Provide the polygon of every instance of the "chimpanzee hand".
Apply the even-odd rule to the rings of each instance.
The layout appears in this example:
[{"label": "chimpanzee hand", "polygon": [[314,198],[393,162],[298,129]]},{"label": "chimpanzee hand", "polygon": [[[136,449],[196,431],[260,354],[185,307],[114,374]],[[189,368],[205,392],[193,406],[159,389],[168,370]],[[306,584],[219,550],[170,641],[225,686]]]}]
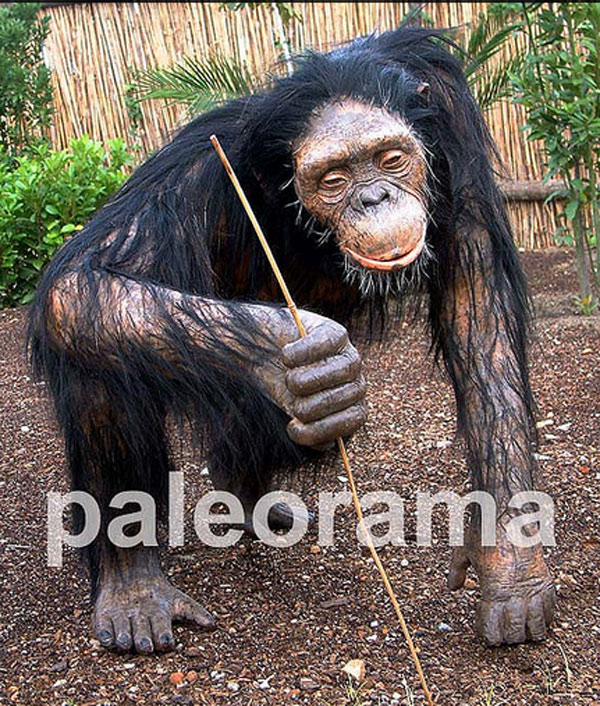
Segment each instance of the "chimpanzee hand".
[{"label": "chimpanzee hand", "polygon": [[292,417],[287,429],[289,437],[296,443],[317,448],[325,446],[337,437],[350,435],[366,422],[367,408],[365,400],[366,386],[361,370],[362,362],[359,354],[350,342],[346,329],[334,321],[307,311],[299,311],[307,333],[306,338],[301,338],[289,312],[261,307],[263,313],[268,312],[267,326],[279,348],[270,362],[255,367],[255,372],[269,397]]},{"label": "chimpanzee hand", "polygon": [[539,641],[545,638],[553,617],[555,601],[555,590],[551,576],[544,561],[541,544],[526,548],[519,548],[510,542],[500,521],[496,529],[496,546],[482,548],[479,531],[471,529],[465,537],[465,545],[455,549],[447,584],[453,590],[463,586],[468,566],[472,565],[480,579],[481,600],[477,607],[476,630],[489,645],[516,644],[528,640]]}]

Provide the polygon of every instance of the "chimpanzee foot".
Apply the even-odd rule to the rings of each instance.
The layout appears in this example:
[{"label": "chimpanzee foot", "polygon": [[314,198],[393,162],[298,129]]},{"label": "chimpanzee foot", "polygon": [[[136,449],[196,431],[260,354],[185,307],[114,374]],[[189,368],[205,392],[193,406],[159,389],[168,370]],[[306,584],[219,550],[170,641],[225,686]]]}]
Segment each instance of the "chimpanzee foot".
[{"label": "chimpanzee foot", "polygon": [[101,644],[106,648],[120,652],[134,651],[143,654],[149,654],[155,651],[166,651],[174,649],[174,639],[172,625],[174,621],[190,621],[205,629],[214,629],[214,619],[202,606],[169,583],[161,572],[150,577],[146,572],[138,576],[131,575],[126,578],[122,575],[114,575],[103,581],[96,603],[93,618],[94,631]]},{"label": "chimpanzee foot", "polygon": [[464,546],[455,549],[447,582],[451,589],[461,588],[464,583],[468,566],[472,565],[478,575],[482,597],[477,607],[475,626],[478,633],[488,645],[517,644],[528,640],[539,641],[544,639],[553,617],[555,601],[555,588],[543,558],[541,544],[527,548],[515,547],[507,538],[503,528],[498,524],[496,546],[482,548],[478,537],[473,533]]}]

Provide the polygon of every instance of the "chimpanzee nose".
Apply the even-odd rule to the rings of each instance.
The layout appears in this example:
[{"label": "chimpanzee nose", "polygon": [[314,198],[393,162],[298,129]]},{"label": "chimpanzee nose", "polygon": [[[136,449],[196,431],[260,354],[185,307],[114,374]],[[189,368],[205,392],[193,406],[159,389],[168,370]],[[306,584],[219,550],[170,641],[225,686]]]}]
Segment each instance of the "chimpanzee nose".
[{"label": "chimpanzee nose", "polygon": [[359,191],[357,200],[359,205],[362,209],[378,205],[383,202],[390,199],[391,195],[389,190],[386,185],[379,183],[378,183],[365,186]]}]

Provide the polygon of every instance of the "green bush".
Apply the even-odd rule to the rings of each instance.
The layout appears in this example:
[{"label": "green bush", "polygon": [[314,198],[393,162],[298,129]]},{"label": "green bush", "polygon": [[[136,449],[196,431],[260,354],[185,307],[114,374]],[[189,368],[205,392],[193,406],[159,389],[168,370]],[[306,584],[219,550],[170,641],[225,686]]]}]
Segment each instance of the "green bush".
[{"label": "green bush", "polygon": [[122,139],[110,140],[108,153],[100,143],[93,142],[88,136],[72,140],[70,150],[55,151],[44,145],[34,148],[30,155],[18,158],[12,167],[9,159],[0,157],[0,308],[28,303],[31,299],[41,270],[69,234],[81,229],[89,217],[114,193],[127,177],[125,166],[131,161]]},{"label": "green bush", "polygon": [[16,2],[0,8],[0,146],[12,156],[18,155],[37,143],[49,127],[53,111],[51,78],[50,71],[43,62],[42,49],[49,30],[49,17],[37,17],[42,3],[24,3]]}]

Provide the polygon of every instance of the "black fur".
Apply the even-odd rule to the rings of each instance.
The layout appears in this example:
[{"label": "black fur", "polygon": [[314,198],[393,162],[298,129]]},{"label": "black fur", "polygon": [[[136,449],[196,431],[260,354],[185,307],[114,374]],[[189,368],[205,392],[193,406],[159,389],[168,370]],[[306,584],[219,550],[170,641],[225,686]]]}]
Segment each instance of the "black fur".
[{"label": "black fur", "polygon": [[[236,361],[236,355],[184,299],[176,318],[169,305],[170,292],[177,291],[227,301],[230,335],[244,339],[256,356],[264,356],[269,345],[235,303],[241,300],[280,301],[280,296],[253,230],[208,139],[217,133],[265,231],[297,302],[349,325],[366,310],[381,321],[398,289],[385,286],[366,299],[355,281],[344,283],[345,261],[334,241],[295,204],[291,143],[304,132],[313,110],[331,99],[350,96],[391,110],[409,122],[426,148],[430,165],[431,219],[426,238],[432,256],[412,284],[428,299],[433,345],[444,357],[456,390],[460,422],[468,437],[476,437],[465,400],[466,390],[476,387],[483,408],[490,410],[489,428],[468,446],[477,484],[485,483],[486,469],[497,466],[505,478],[510,462],[499,459],[494,437],[495,420],[505,416],[492,389],[496,383],[491,365],[478,365],[470,348],[455,336],[444,303],[452,300],[458,279],[466,278],[474,294],[478,273],[485,276],[489,313],[511,350],[507,384],[521,403],[517,424],[527,439],[531,439],[531,404],[525,351],[529,314],[528,295],[492,166],[495,155],[493,144],[457,61],[447,49],[442,32],[409,27],[356,41],[329,54],[310,53],[298,59],[293,76],[280,79],[267,91],[231,102],[192,121],[168,144],[138,168],[116,196],[60,251],[42,277],[31,313],[29,341],[35,371],[49,379],[59,419],[64,428],[75,487],[101,494],[105,503],[112,493],[132,488],[161,494],[170,464],[163,422],[167,413],[187,414],[198,423],[213,463],[227,466],[233,476],[248,475],[265,488],[276,469],[296,466],[306,454],[285,436],[285,417],[258,390]],[[48,300],[55,284],[68,272],[77,272],[81,350],[79,356],[57,347],[48,328]],[[153,316],[178,365],[164,359],[164,346],[150,336],[119,336],[118,294],[107,296],[100,283],[118,282],[117,293],[139,285],[155,304]],[[210,355],[196,345],[185,322],[191,322],[211,340]],[[483,232],[485,243],[457,233]],[[428,98],[416,89],[423,81],[430,85]]]}]

